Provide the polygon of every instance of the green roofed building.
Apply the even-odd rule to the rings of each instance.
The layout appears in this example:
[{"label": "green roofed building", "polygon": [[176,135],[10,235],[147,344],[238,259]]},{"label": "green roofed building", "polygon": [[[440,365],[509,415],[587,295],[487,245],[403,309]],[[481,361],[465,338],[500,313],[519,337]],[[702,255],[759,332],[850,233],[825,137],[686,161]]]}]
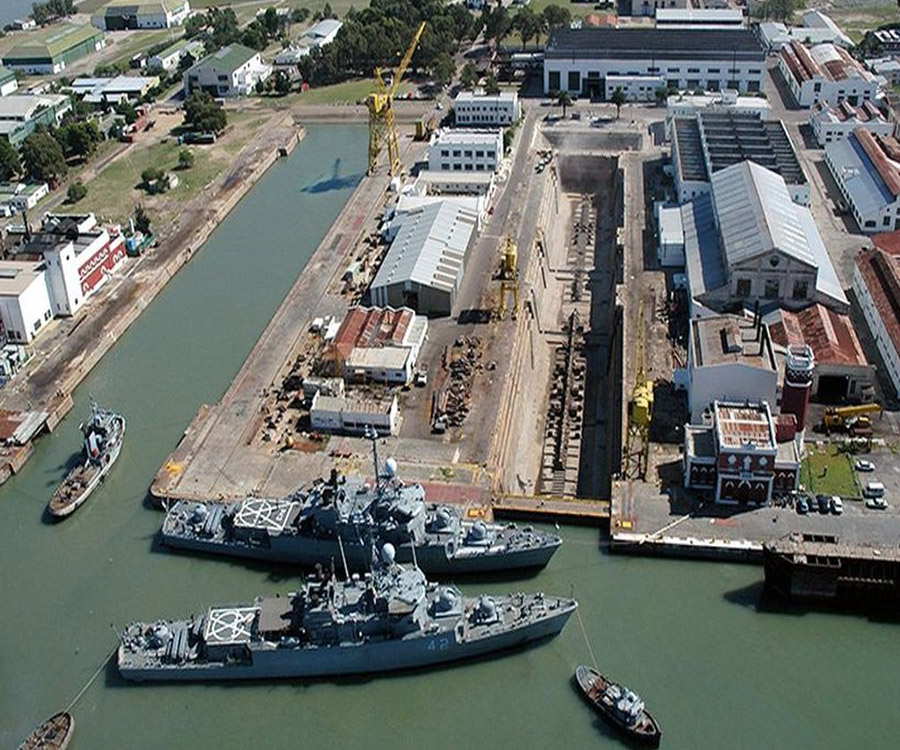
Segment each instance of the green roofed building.
[{"label": "green roofed building", "polygon": [[190,13],[189,0],[112,0],[92,17],[92,24],[100,29],[108,31],[169,28],[183,23]]},{"label": "green roofed building", "polygon": [[4,67],[0,66],[0,96],[6,96],[14,93],[18,88],[17,78],[15,72]]},{"label": "green roofed building", "polygon": [[103,32],[88,25],[77,25],[66,24],[51,26],[41,31],[28,35],[25,40],[14,46],[2,59],[3,66],[30,74],[54,74],[65,70],[69,65],[95,51],[102,49],[105,45]]}]

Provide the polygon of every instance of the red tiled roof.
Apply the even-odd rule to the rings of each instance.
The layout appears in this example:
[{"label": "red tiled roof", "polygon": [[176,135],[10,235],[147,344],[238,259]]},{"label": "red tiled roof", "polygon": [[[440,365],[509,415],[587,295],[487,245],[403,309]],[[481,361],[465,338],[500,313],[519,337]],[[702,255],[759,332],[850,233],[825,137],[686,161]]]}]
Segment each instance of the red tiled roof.
[{"label": "red tiled roof", "polygon": [[871,160],[885,184],[895,198],[900,196],[900,172],[893,162],[900,159],[900,143],[892,136],[885,137],[881,136],[876,136],[862,127],[856,127],[852,134]]},{"label": "red tiled roof", "polygon": [[[781,55],[793,76],[799,84],[811,79],[813,75],[817,72],[815,63],[803,46],[796,43],[784,46],[781,50]],[[805,59],[809,66],[804,64],[800,59],[797,49],[803,50]]]},{"label": "red tiled roof", "polygon": [[797,313],[786,310],[780,311],[780,319],[769,327],[770,336],[775,343],[784,347],[794,344],[808,344],[812,349],[817,363],[861,366],[866,367],[868,363],[849,316],[839,314],[820,304],[815,304]]},{"label": "red tiled roof", "polygon": [[895,348],[900,352],[900,266],[900,239],[897,232],[873,236],[876,248],[861,251],[857,257],[857,266],[864,282],[873,300],[875,308],[887,331]]},{"label": "red tiled roof", "polygon": [[332,347],[345,360],[355,347],[368,347],[401,346],[407,331],[415,315],[411,309],[378,308],[352,307],[347,313],[332,343]]}]

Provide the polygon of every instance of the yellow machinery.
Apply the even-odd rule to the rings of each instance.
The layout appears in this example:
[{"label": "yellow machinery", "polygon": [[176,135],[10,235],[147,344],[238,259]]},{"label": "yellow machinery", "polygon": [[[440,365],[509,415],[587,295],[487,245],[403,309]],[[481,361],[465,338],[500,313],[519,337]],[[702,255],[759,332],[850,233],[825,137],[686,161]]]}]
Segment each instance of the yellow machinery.
[{"label": "yellow machinery", "polygon": [[648,466],[649,444],[649,433],[651,424],[654,399],[654,381],[646,379],[645,366],[645,328],[644,305],[642,300],[639,315],[637,346],[637,369],[634,385],[628,407],[624,474],[625,478],[636,478],[645,479]]},{"label": "yellow machinery", "polygon": [[511,236],[507,235],[501,255],[500,267],[495,279],[499,281],[500,288],[499,319],[504,319],[507,306],[507,299],[510,294],[513,300],[512,315],[513,320],[517,319],[519,308],[518,270],[517,261],[517,247]]},{"label": "yellow machinery", "polygon": [[834,407],[827,408],[824,413],[823,422],[826,431],[833,429],[843,430],[848,428],[852,423],[858,428],[871,428],[870,415],[883,413],[883,406],[879,403],[873,402],[854,406]]},{"label": "yellow machinery", "polygon": [[396,130],[393,108],[393,100],[425,28],[425,22],[421,22],[404,56],[395,72],[390,87],[385,83],[380,66],[375,69],[376,91],[367,97],[366,104],[369,111],[368,175],[374,173],[381,150],[387,145],[389,170],[391,175],[396,175],[400,170],[399,142]]}]

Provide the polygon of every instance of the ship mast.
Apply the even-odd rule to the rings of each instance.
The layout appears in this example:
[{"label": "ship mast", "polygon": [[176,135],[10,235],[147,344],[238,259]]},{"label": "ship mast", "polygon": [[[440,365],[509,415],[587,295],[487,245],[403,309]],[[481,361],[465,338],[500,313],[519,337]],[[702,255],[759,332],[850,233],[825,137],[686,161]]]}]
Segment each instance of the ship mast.
[{"label": "ship mast", "polygon": [[379,468],[377,449],[377,445],[378,433],[371,425],[367,425],[364,434],[372,443],[374,465],[376,486],[376,494],[379,501],[382,499],[382,491],[381,476]]}]

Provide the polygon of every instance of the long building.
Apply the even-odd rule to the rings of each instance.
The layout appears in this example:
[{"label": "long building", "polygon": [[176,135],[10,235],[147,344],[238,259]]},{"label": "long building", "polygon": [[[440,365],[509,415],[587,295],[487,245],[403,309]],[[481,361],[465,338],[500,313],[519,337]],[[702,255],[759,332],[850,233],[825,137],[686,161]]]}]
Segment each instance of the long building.
[{"label": "long building", "polygon": [[737,163],[749,160],[781,176],[787,186],[793,200],[800,205],[808,205],[810,200],[810,186],[789,136],[782,122],[777,120],[763,120],[759,114],[715,111],[700,111],[694,116],[673,118],[670,125],[675,186],[679,202],[683,203],[710,191],[712,177],[719,171]]},{"label": "long building", "polygon": [[808,121],[819,145],[823,147],[829,143],[847,138],[853,130],[859,127],[875,135],[890,136],[894,131],[894,126],[871,101],[865,100],[858,106],[854,106],[845,101],[835,106],[817,104]]},{"label": "long building", "polygon": [[681,90],[714,90],[735,89],[741,92],[761,91],[765,65],[765,53],[756,32],[747,29],[706,31],[701,34],[677,30],[636,28],[560,28],[552,31],[545,50],[544,67],[544,92],[565,91],[578,95],[601,97],[611,88],[606,79],[612,77],[622,87],[628,86],[632,99],[655,100],[659,86]]},{"label": "long building", "polygon": [[857,128],[845,139],[827,144],[825,148],[825,160],[861,231],[868,234],[893,231],[900,227],[900,143],[892,136],[884,137],[875,135],[863,128]]},{"label": "long building", "polygon": [[873,237],[874,248],[861,251],[857,257],[853,280],[853,289],[871,334],[884,363],[884,368],[896,392],[900,394],[900,233],[894,232]]},{"label": "long building", "polygon": [[110,31],[169,28],[183,24],[191,12],[189,0],[111,0],[101,11],[92,17],[92,24],[101,30]]},{"label": "long building", "polygon": [[407,307],[426,315],[450,315],[465,269],[466,259],[473,239],[478,218],[474,211],[447,201],[441,201],[412,212],[405,217],[370,287],[371,303],[380,307]]},{"label": "long building", "polygon": [[832,44],[820,44],[808,49],[801,42],[792,42],[781,49],[779,57],[779,68],[796,102],[802,107],[810,107],[818,103],[833,105],[846,101],[853,105],[875,99],[879,90],[879,79],[845,50]]},{"label": "long building", "polygon": [[8,68],[30,74],[42,75],[59,73],[78,60],[105,47],[105,42],[103,32],[89,25],[80,25],[63,24],[50,26],[45,29],[24,36],[23,41],[13,46],[2,58],[3,65]]}]

